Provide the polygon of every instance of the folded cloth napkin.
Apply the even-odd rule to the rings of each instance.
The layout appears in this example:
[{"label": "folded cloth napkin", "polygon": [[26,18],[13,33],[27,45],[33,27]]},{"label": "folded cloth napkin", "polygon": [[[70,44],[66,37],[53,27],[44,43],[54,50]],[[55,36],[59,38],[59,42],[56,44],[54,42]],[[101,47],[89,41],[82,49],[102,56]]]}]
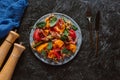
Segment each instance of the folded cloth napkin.
[{"label": "folded cloth napkin", "polygon": [[27,7],[28,3],[26,0],[0,0],[0,38],[2,38],[8,34],[8,33],[11,29],[19,27],[20,20],[23,14],[26,7]]}]

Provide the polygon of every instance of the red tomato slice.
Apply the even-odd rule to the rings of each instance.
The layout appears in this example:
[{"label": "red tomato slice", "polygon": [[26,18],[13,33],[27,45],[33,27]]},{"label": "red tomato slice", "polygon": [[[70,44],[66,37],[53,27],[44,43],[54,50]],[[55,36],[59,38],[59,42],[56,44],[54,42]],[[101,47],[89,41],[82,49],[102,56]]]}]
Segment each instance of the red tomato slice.
[{"label": "red tomato slice", "polygon": [[76,38],[76,34],[74,30],[72,29],[70,29],[69,34],[70,37],[71,35],[72,39],[74,39]]},{"label": "red tomato slice", "polygon": [[57,59],[59,60],[61,55],[60,55],[58,51],[57,50],[59,49],[54,49],[54,53]]},{"label": "red tomato slice", "polygon": [[40,31],[41,30],[37,29],[34,31],[33,38],[36,42],[39,42],[41,39],[40,35]]},{"label": "red tomato slice", "polygon": [[59,29],[64,23],[65,22],[61,19],[59,19],[56,25],[59,26]]}]

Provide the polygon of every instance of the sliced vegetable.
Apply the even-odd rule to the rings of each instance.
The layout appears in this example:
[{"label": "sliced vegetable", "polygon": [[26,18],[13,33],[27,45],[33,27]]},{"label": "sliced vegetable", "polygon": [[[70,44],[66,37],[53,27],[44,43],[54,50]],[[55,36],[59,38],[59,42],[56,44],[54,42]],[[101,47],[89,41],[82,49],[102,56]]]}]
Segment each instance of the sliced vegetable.
[{"label": "sliced vegetable", "polygon": [[48,45],[48,43],[44,43],[40,45],[41,46],[36,47],[36,49],[40,54],[41,52],[41,51],[45,49]]},{"label": "sliced vegetable", "polygon": [[66,23],[63,21],[64,20],[60,18],[57,22],[56,25],[60,27],[58,28],[62,27],[63,23],[64,24]]},{"label": "sliced vegetable", "polygon": [[54,31],[59,32],[57,33],[62,34],[64,31],[65,27],[63,28],[58,28],[60,27],[56,25],[54,28]]},{"label": "sliced vegetable", "polygon": [[54,50],[50,50],[48,54],[48,58],[52,59],[55,58]]},{"label": "sliced vegetable", "polygon": [[68,48],[74,53],[75,53],[76,49],[76,45],[72,44],[70,44]]},{"label": "sliced vegetable", "polygon": [[57,23],[56,25],[57,25],[60,30],[60,33],[63,33],[65,29],[65,21],[64,23],[63,19],[60,18]]},{"label": "sliced vegetable", "polygon": [[57,22],[57,18],[58,17],[54,16],[50,19],[50,27],[53,27]]},{"label": "sliced vegetable", "polygon": [[55,56],[59,61],[60,57],[60,55],[55,49],[54,51]]},{"label": "sliced vegetable", "polygon": [[61,19],[59,19],[54,27],[54,30],[60,34],[62,34],[64,32],[65,28],[65,24],[63,20]]},{"label": "sliced vegetable", "polygon": [[44,32],[47,36],[49,34],[50,30],[46,30],[48,29],[44,30]]},{"label": "sliced vegetable", "polygon": [[70,29],[69,32],[69,36],[73,39],[77,38],[76,37],[76,34],[74,30],[72,29]]},{"label": "sliced vegetable", "polygon": [[49,28],[50,26],[50,22],[48,21],[46,21],[46,28]]},{"label": "sliced vegetable", "polygon": [[57,25],[54,27],[54,31],[59,32],[57,33],[61,33],[62,32]]},{"label": "sliced vegetable", "polygon": [[40,30],[39,29],[35,29],[33,36],[33,39],[36,41],[34,42],[38,42],[41,41],[40,32]]},{"label": "sliced vegetable", "polygon": [[37,23],[37,27],[40,28],[42,28],[46,26],[46,22],[42,21],[42,22]]},{"label": "sliced vegetable", "polygon": [[76,31],[77,30],[79,29],[74,25],[72,25],[72,29]]},{"label": "sliced vegetable", "polygon": [[56,47],[61,48],[64,44],[65,43],[61,40],[55,40],[54,43]]},{"label": "sliced vegetable", "polygon": [[52,49],[52,42],[48,42],[48,46],[47,49],[50,50]]}]

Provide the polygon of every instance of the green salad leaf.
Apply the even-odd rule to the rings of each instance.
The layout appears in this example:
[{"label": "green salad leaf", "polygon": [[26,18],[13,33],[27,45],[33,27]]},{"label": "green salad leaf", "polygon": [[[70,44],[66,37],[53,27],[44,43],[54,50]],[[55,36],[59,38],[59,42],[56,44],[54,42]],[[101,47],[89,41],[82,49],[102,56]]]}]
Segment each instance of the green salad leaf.
[{"label": "green salad leaf", "polygon": [[64,41],[67,40],[67,36],[63,35],[62,35],[60,39]]},{"label": "green salad leaf", "polygon": [[71,51],[65,48],[64,48],[60,51],[65,54],[68,54],[73,53]]},{"label": "green salad leaf", "polygon": [[57,18],[58,17],[54,16],[50,19],[50,27],[53,27],[57,22]]},{"label": "green salad leaf", "polygon": [[72,25],[72,29],[76,31],[77,30],[79,29],[74,25]]},{"label": "green salad leaf", "polygon": [[41,53],[41,55],[46,56],[46,54],[47,54],[45,50],[42,50]]},{"label": "green salad leaf", "polygon": [[67,36],[69,35],[69,33],[68,29],[65,29],[64,31],[64,35]]},{"label": "green salad leaf", "polygon": [[43,22],[40,22],[36,24],[38,28],[42,28],[46,26],[46,22],[42,21]]},{"label": "green salad leaf", "polygon": [[48,46],[47,49],[50,50],[52,49],[52,42],[48,42]]},{"label": "green salad leaf", "polygon": [[66,39],[67,41],[69,33],[68,29],[65,29],[62,36],[61,35],[61,40],[65,41]]}]

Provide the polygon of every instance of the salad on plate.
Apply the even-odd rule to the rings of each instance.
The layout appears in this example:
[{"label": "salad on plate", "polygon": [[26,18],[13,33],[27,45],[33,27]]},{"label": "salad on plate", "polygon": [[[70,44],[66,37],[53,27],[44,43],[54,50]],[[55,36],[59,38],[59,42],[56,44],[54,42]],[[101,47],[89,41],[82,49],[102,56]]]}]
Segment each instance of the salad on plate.
[{"label": "salad on plate", "polygon": [[37,52],[40,56],[42,56],[43,59],[49,60],[55,63],[57,63],[65,60],[65,59],[70,57],[75,54],[75,53],[77,49],[78,36],[77,36],[76,32],[78,29],[78,27],[77,27],[71,22],[72,21],[63,16],[59,16],[52,14],[48,16],[43,19],[44,20],[37,21],[37,23],[35,24],[32,36],[33,42],[32,40],[31,46],[33,50]]}]

